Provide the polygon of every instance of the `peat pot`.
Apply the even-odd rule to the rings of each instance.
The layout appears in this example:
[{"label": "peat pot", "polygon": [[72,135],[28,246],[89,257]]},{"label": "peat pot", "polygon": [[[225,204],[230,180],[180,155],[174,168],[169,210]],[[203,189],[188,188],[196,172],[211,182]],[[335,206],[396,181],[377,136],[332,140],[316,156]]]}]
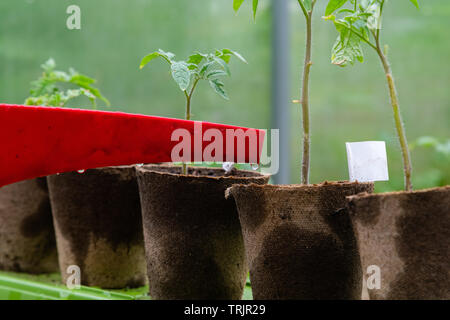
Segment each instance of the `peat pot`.
[{"label": "peat pot", "polygon": [[139,196],[134,166],[122,166],[87,170],[83,173],[73,172],[65,173],[48,177],[48,182],[53,213],[59,257],[59,263],[64,283],[74,270],[67,267],[79,266],[81,274],[81,284],[106,288],[113,288],[136,287],[144,285],[146,281],[145,272],[145,258]]},{"label": "peat pot", "polygon": [[362,275],[356,243],[348,214],[345,208],[347,196],[363,192],[373,192],[373,183],[326,182],[318,185],[287,185],[281,186],[237,185],[227,190],[227,196],[235,199],[239,214],[250,271],[250,276],[254,299],[361,299],[362,285]]},{"label": "peat pot", "polygon": [[[348,197],[348,206],[359,248],[363,271],[368,272],[368,280],[372,285],[368,288],[370,299],[450,299],[450,186],[412,192],[399,192],[369,195],[365,194]],[[379,287],[373,276],[379,276]]]},{"label": "peat pot", "polygon": [[46,180],[44,177],[20,182],[5,186],[0,188],[0,270],[31,273],[35,274],[44,273],[58,272],[58,264],[54,230]]},{"label": "peat pot", "polygon": [[137,167],[137,173],[141,199],[149,285],[151,298],[159,299],[241,299],[245,285],[248,270],[245,257],[244,245],[237,210],[233,201],[225,199],[225,190],[233,184],[267,184],[269,177],[256,172],[232,170],[228,175],[221,168],[188,167],[188,175],[181,174],[181,167],[165,165]]}]

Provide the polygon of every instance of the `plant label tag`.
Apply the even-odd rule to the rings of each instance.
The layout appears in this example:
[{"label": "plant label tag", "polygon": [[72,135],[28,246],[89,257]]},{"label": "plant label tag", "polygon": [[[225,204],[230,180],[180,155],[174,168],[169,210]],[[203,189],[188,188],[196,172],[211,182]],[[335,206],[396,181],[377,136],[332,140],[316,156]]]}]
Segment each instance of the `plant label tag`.
[{"label": "plant label tag", "polygon": [[368,182],[379,181],[388,181],[389,179],[387,159],[386,146],[384,141],[369,141],[365,142],[358,142],[346,143],[347,156],[348,160],[349,176],[350,181]]}]

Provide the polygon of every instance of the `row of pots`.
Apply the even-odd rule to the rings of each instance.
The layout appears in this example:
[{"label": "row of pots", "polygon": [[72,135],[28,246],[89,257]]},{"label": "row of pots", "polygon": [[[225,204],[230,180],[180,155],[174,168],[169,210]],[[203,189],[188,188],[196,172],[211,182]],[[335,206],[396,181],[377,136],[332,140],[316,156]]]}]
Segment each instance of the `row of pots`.
[{"label": "row of pots", "polygon": [[0,189],[0,268],[31,273],[51,272],[57,270],[56,256],[64,281],[68,276],[66,269],[73,264],[80,267],[82,284],[110,288],[133,287],[145,284],[147,276],[152,299],[241,299],[249,267],[254,299],[360,299],[364,274],[373,264],[381,269],[381,287],[369,291],[371,299],[449,298],[449,240],[450,187],[408,193],[372,194],[374,184],[342,182],[308,185],[276,186],[267,184],[269,178],[256,172],[234,170],[226,175],[222,169],[190,167],[187,175],[182,175],[180,167],[168,165],[150,165],[142,167],[126,166],[87,170],[83,173],[73,172],[18,183]]}]

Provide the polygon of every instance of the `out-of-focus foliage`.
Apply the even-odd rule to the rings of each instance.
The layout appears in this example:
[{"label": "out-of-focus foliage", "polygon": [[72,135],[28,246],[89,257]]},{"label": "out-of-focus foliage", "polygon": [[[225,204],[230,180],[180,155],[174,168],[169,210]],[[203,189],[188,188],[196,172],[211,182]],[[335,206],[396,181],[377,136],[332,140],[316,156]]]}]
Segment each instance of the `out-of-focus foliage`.
[{"label": "out-of-focus foliage", "polygon": [[[43,72],[40,78],[32,82],[31,85],[30,96],[24,101],[25,105],[45,106],[64,107],[71,100],[83,96],[87,97],[90,101],[93,108],[96,108],[96,98],[100,99],[109,105],[109,101],[101,94],[100,90],[92,85],[97,81],[85,75],[79,73],[71,67],[68,72],[55,70],[56,66],[55,60],[51,58],[41,65]],[[63,87],[68,85],[77,89]]]},{"label": "out-of-focus foliage", "polygon": [[413,143],[411,145],[412,154],[421,152],[427,154],[429,161],[429,165],[426,169],[419,172],[417,180],[419,185],[423,188],[429,187],[450,185],[450,139],[444,140],[440,140],[434,137],[428,136],[424,136],[419,138]]}]

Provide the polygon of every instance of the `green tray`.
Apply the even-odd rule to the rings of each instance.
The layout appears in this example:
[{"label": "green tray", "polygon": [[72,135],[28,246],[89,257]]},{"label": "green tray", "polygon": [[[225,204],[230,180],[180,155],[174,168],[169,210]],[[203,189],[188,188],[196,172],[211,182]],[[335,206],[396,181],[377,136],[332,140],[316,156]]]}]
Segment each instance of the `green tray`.
[{"label": "green tray", "polygon": [[[8,272],[0,272],[0,300],[149,300],[148,291],[148,286],[132,289],[110,290],[104,290],[99,288],[83,286],[79,289],[69,289],[65,286],[61,284],[61,279],[60,274],[33,275],[29,274]],[[252,300],[252,290],[248,281],[244,291],[243,300]]]}]

